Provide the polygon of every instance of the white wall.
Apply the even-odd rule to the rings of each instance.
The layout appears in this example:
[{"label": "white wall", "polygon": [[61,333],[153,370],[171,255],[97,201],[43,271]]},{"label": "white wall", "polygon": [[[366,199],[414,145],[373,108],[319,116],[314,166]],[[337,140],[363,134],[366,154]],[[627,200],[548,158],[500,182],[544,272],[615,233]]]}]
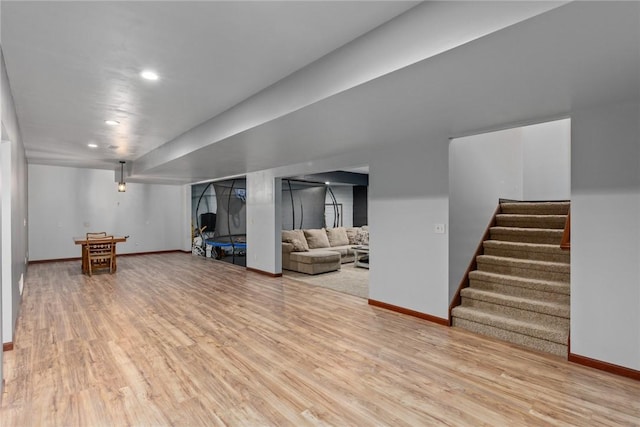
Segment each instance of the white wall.
[{"label": "white wall", "polygon": [[2,343],[12,342],[21,299],[19,288],[20,279],[26,274],[28,253],[27,194],[28,187],[27,178],[26,156],[19,129],[12,96],[1,49],[0,52],[1,89],[0,93],[2,140],[0,144],[0,156],[2,180],[2,234],[2,274],[1,278],[2,290]]},{"label": "white wall", "polygon": [[0,179],[5,183],[0,189],[3,191],[1,208],[3,221],[0,225],[2,238],[0,244],[5,255],[1,260],[2,268],[2,276],[0,276],[0,282],[2,286],[3,317],[2,341],[7,343],[12,342],[13,330],[11,313],[18,310],[19,304],[15,307],[12,302],[15,288],[12,284],[12,237],[11,204],[12,206],[11,185],[12,180],[11,175],[11,142],[3,140],[0,144]]},{"label": "white wall", "polygon": [[182,208],[182,218],[184,218],[184,222],[182,224],[182,235],[181,239],[182,243],[181,250],[190,252],[192,248],[193,230],[189,219],[193,217],[192,209],[191,186],[187,184],[182,187],[182,193],[181,191],[182,198],[180,205]]},{"label": "white wall", "polygon": [[572,147],[571,268],[571,353],[630,368],[640,371],[640,127],[640,104],[606,106],[595,110],[575,112],[572,116]]},{"label": "white wall", "polygon": [[564,119],[525,127],[521,128],[523,151],[523,200],[569,200],[571,195],[571,119]]},{"label": "white wall", "polygon": [[450,237],[449,246],[450,265],[449,274],[449,299],[453,297],[468,265],[496,208],[500,198],[523,200],[523,163],[522,128],[516,128],[497,132],[487,133],[451,140],[449,151],[449,189],[450,193],[449,210]]},{"label": "white wall", "polygon": [[448,317],[448,234],[434,234],[434,224],[447,223],[449,198],[448,193],[448,149],[447,138],[443,136],[439,141],[418,141],[402,144],[401,149],[397,144],[391,149],[377,150],[371,153],[369,183],[369,214],[371,261],[369,298],[445,319]]},{"label": "white wall", "polygon": [[31,260],[48,260],[80,257],[80,249],[72,241],[73,236],[84,236],[87,231],[105,231],[110,234],[131,236],[127,242],[118,245],[118,253],[133,253],[183,249],[185,240],[185,224],[189,223],[186,206],[188,198],[183,194],[189,188],[184,186],[158,185],[127,183],[127,190],[123,193],[117,192],[113,171],[38,165],[29,165],[29,211]]},{"label": "white wall", "polygon": [[450,172],[449,177],[450,204],[449,209],[450,233],[449,253],[450,257],[449,282],[449,297],[453,297],[483,235],[500,198],[520,200],[570,200],[570,172],[571,168],[570,149],[571,143],[569,118],[545,123],[470,136],[451,140],[449,151]]}]

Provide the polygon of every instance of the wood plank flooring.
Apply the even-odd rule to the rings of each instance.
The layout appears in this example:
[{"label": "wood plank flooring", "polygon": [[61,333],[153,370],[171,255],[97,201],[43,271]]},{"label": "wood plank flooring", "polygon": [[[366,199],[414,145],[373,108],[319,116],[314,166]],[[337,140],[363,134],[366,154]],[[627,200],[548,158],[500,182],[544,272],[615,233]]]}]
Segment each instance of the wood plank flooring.
[{"label": "wood plank flooring", "polygon": [[0,426],[218,426],[312,426],[549,425],[640,425],[640,382],[572,364],[566,361],[368,305],[366,300],[283,278],[266,277],[232,265],[178,253],[119,258],[117,274],[81,275],[79,261],[31,265],[28,271],[14,350],[4,354],[6,386],[0,413]]}]

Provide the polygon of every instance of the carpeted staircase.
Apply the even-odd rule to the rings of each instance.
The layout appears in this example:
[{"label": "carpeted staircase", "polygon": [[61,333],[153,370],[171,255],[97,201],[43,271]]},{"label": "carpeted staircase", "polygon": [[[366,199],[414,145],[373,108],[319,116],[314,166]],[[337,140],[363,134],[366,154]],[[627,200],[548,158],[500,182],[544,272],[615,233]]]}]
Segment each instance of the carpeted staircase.
[{"label": "carpeted staircase", "polygon": [[477,269],[469,273],[469,287],[461,289],[461,305],[452,309],[452,325],[544,352],[566,357],[569,331],[570,303],[570,253],[559,248],[569,208],[569,202],[501,202],[499,212],[496,216],[496,226],[490,228],[490,238],[483,243],[483,254],[476,257]]}]

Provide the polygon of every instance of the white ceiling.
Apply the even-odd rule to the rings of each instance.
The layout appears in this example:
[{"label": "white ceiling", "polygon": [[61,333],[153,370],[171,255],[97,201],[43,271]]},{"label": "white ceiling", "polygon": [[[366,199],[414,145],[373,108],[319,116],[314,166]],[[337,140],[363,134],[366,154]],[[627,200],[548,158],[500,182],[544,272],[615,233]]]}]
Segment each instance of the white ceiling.
[{"label": "white ceiling", "polygon": [[[569,116],[573,110],[609,102],[639,101],[640,95],[640,2],[574,2],[502,29],[265,122],[251,126],[206,145],[164,144],[183,134],[202,140],[203,134],[189,130],[414,5],[403,2],[194,2],[185,7],[184,2],[86,2],[2,3],[2,46],[29,162],[111,168],[122,158],[144,166],[133,177],[142,182],[197,182],[326,157],[402,142],[446,143],[447,138],[487,130]],[[156,83],[140,81],[136,73],[146,66],[156,68],[162,79]],[[123,123],[116,129],[104,126],[108,112]],[[85,145],[94,140],[102,147],[92,152]]]},{"label": "white ceiling", "polygon": [[[24,2],[1,1],[1,43],[22,134],[29,162],[112,169],[119,159],[133,160],[206,120],[217,115],[264,88],[416,5],[416,1],[316,1],[294,2],[198,1]],[[139,72],[148,67],[161,75],[158,82],[140,80]],[[120,126],[111,127],[103,122],[108,119],[119,120]],[[100,148],[89,149],[87,143],[96,143]]]},{"label": "white ceiling", "polygon": [[207,177],[222,177],[361,151],[364,159],[372,147],[387,145],[398,146],[404,143],[447,144],[448,138],[571,116],[571,111],[605,103],[637,102],[640,98],[640,3],[581,2],[568,5],[507,28],[333,96],[284,116],[181,156],[176,156],[145,172],[151,176],[167,178],[201,180]]}]

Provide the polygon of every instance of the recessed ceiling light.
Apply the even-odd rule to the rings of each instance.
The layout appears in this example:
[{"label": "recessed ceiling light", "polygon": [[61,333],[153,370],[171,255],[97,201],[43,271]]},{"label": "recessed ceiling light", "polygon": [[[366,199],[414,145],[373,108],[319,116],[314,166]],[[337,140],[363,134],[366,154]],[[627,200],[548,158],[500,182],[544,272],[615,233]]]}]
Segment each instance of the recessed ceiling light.
[{"label": "recessed ceiling light", "polygon": [[105,120],[105,124],[112,126],[120,125],[119,124],[119,122],[115,120]]},{"label": "recessed ceiling light", "polygon": [[89,142],[88,147],[93,148],[97,148],[98,146],[98,145],[94,143],[90,143]]},{"label": "recessed ceiling light", "polygon": [[154,81],[159,79],[159,78],[158,74],[153,71],[149,70],[145,70],[140,73],[140,76],[145,79]]}]

